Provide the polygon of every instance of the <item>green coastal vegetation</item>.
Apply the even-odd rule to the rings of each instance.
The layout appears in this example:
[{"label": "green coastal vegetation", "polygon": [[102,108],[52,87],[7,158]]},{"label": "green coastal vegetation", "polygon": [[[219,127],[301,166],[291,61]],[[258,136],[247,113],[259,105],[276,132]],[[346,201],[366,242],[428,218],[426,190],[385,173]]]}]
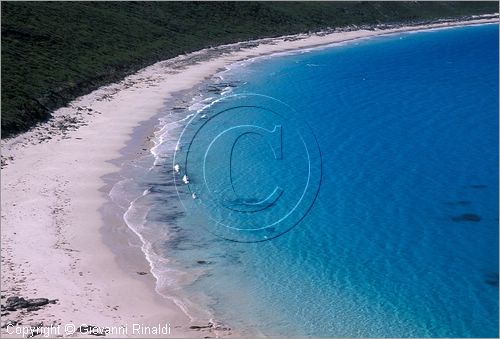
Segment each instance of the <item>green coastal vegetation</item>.
[{"label": "green coastal vegetation", "polygon": [[442,18],[461,18],[466,16],[498,12],[498,2],[369,2],[365,1],[347,2],[24,2],[2,1],[1,28],[2,32],[1,65],[2,79],[1,102],[1,129],[3,138],[26,130],[38,122],[48,119],[52,110],[65,105],[78,96],[86,94],[103,85],[122,79],[127,75],[154,62],[211,46],[244,40],[340,27],[349,25],[420,22]]}]

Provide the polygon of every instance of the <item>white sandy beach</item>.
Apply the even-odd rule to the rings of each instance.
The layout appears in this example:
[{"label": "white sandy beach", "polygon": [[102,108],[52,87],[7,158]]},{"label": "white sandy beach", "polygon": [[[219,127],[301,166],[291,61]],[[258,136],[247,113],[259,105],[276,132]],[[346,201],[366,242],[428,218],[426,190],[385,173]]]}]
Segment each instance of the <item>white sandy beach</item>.
[{"label": "white sandy beach", "polygon": [[[149,270],[148,264],[138,246],[131,246],[126,255],[118,260],[117,256],[103,240],[103,232],[110,228],[126,228],[120,216],[103,216],[100,208],[108,201],[109,185],[102,176],[119,171],[119,165],[109,161],[123,156],[123,149],[130,143],[135,126],[158,115],[166,100],[178,91],[189,89],[233,63],[253,57],[286,51],[320,46],[355,39],[406,31],[491,22],[498,22],[498,18],[478,18],[467,22],[454,22],[380,30],[362,30],[324,34],[309,34],[258,40],[258,44],[241,43],[204,50],[157,63],[130,76],[119,83],[103,87],[72,102],[69,106],[55,111],[53,120],[41,124],[31,131],[10,139],[2,140],[2,157],[6,162],[1,171],[2,186],[1,210],[2,304],[10,296],[57,299],[57,303],[48,305],[37,311],[16,311],[2,317],[2,325],[7,320],[15,320],[27,325],[43,322],[44,326],[62,324],[61,334],[65,336],[64,325],[90,324],[102,327],[128,327],[128,333],[113,336],[133,336],[132,324],[151,326],[170,324],[172,337],[234,336],[236,332],[189,329],[190,319],[174,302],[161,298],[155,291],[155,282]],[[154,130],[134,134],[137,150],[127,149],[130,157],[149,145],[147,138]],[[115,238],[128,244],[127,237],[133,237],[133,233],[124,231]],[[21,337],[7,332],[8,328],[2,328],[2,337]],[[193,56],[200,57],[205,61],[193,62]],[[85,336],[88,334],[76,333],[70,336]],[[132,239],[131,243],[138,243],[138,239]],[[137,337],[166,335],[143,335]]]}]

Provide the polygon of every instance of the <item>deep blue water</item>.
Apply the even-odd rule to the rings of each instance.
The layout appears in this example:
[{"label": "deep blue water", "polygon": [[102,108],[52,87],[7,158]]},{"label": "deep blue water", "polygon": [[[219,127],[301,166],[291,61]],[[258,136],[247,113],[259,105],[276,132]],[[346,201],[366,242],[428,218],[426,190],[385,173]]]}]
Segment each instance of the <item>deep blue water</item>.
[{"label": "deep blue water", "polygon": [[[201,112],[209,118],[194,117],[182,140],[197,140],[183,146],[176,156],[190,176],[190,185],[179,183],[181,200],[188,210],[175,220],[175,236],[158,245],[160,254],[175,259],[176,266],[199,276],[184,288],[184,293],[240,332],[283,336],[356,337],[498,337],[498,25],[484,25],[379,37],[301,53],[262,58],[223,73],[224,81],[240,81],[231,94],[258,93],[275,99],[255,96],[245,101],[220,102]],[[264,133],[243,133],[235,143],[232,137],[223,138],[221,133],[235,126],[260,125]],[[266,198],[278,187],[278,199],[268,206],[251,205]],[[290,208],[299,214],[274,224]],[[297,203],[306,184],[310,189],[301,202]],[[282,128],[279,138],[271,131],[276,125]],[[280,235],[272,240],[257,242],[233,242],[263,240]],[[229,116],[218,113],[231,108]],[[273,224],[264,230],[247,231]],[[227,171],[231,151],[231,174]],[[309,161],[303,150],[310,150]],[[219,194],[230,187],[232,192]]]}]

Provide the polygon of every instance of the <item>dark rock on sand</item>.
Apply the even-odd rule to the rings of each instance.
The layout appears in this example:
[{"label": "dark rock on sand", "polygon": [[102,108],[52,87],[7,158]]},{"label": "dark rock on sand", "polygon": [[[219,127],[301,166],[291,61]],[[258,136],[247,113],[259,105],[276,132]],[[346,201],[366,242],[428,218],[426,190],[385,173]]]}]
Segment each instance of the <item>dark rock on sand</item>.
[{"label": "dark rock on sand", "polygon": [[14,326],[18,324],[18,322],[14,320],[8,320],[4,323],[2,323],[1,328],[7,328],[10,324],[10,326]]},{"label": "dark rock on sand", "polygon": [[49,303],[49,299],[45,298],[37,298],[33,299],[28,299],[28,306],[34,307],[47,305]]},{"label": "dark rock on sand", "polygon": [[30,306],[25,309],[29,312],[32,312],[37,311],[41,309],[41,307],[35,306]]},{"label": "dark rock on sand", "polygon": [[29,306],[30,306],[27,300],[26,300],[22,297],[8,297],[6,301],[6,306],[5,306],[8,311],[14,311],[18,309],[25,308]]},{"label": "dark rock on sand", "polygon": [[76,332],[84,333],[89,331],[97,329],[97,327],[93,325],[80,325],[76,330]]},{"label": "dark rock on sand", "polygon": [[92,325],[81,325],[83,326],[79,326],[76,330],[76,332],[85,333],[88,335],[99,336],[105,336],[106,334],[104,330],[99,328],[99,327]]},{"label": "dark rock on sand", "polygon": [[91,332],[87,334],[90,334],[88,335],[99,336],[106,336],[106,333],[104,332]]},{"label": "dark rock on sand", "polygon": [[147,272],[135,272],[139,275],[147,275]]},{"label": "dark rock on sand", "polygon": [[210,320],[207,325],[193,325],[188,328],[190,329],[199,331],[204,330],[208,330],[209,332],[218,331],[224,331],[226,332],[231,330],[231,328],[229,327],[223,326],[225,325],[220,322],[215,322],[212,320]]},{"label": "dark rock on sand", "polygon": [[212,328],[213,326],[213,324],[209,324],[207,325],[193,325],[189,327],[189,329],[198,330],[209,328]]},{"label": "dark rock on sand", "polygon": [[39,308],[48,304],[55,304],[57,301],[57,299],[51,300],[44,298],[40,298],[26,299],[22,297],[12,296],[14,297],[7,297],[5,305],[1,305],[1,311],[7,311],[11,312],[16,311],[22,309],[27,309],[27,311],[35,311],[41,309]]},{"label": "dark rock on sand", "polygon": [[479,215],[470,213],[466,213],[458,216],[451,217],[452,221],[457,222],[477,222],[481,221],[481,217]]}]

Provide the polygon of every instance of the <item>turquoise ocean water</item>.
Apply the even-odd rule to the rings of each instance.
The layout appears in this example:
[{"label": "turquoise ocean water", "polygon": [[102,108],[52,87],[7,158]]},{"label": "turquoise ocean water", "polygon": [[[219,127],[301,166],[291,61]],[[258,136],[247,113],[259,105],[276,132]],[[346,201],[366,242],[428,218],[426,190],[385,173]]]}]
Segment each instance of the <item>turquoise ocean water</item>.
[{"label": "turquoise ocean water", "polygon": [[[125,217],[128,223],[145,241],[144,249],[158,279],[158,292],[173,298],[197,319],[214,316],[243,334],[328,337],[411,337],[498,337],[498,25],[475,26],[400,34],[355,41],[329,47],[260,58],[237,64],[195,90],[181,95],[190,110],[180,111],[166,109],[152,157],[140,160],[129,172],[132,176],[114,189],[126,188],[133,202]],[[174,163],[182,165],[178,175],[171,169]],[[185,173],[190,177],[188,186],[180,180]],[[133,191],[142,193],[134,199]]]}]

